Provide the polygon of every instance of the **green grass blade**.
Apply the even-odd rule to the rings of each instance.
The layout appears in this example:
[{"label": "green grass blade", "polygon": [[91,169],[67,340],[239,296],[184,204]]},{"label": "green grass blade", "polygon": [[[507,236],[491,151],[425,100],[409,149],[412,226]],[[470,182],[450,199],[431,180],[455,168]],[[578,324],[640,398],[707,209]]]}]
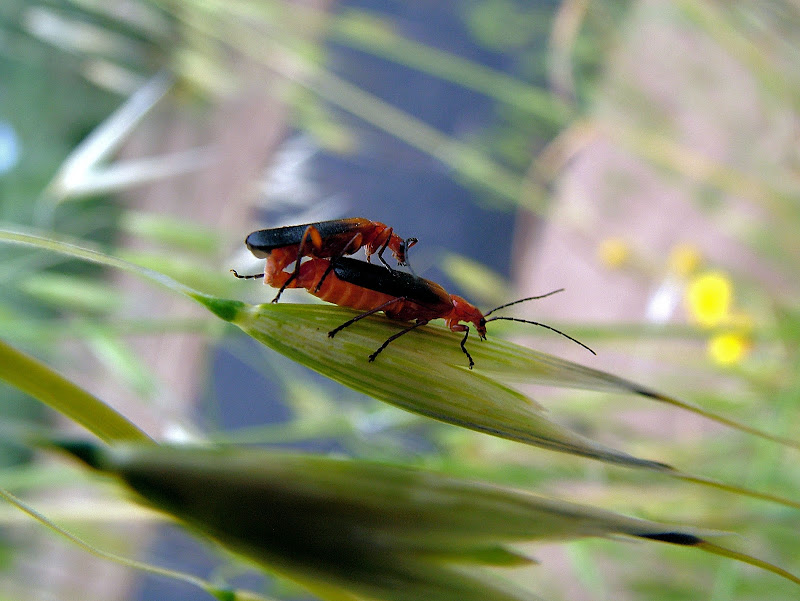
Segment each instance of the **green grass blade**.
[{"label": "green grass blade", "polygon": [[381,599],[402,601],[414,599],[530,599],[483,578],[476,566],[467,573],[458,567],[463,562],[473,565],[484,551],[487,565],[497,565],[496,548],[521,542],[619,535],[701,549],[763,568],[799,584],[798,577],[753,557],[709,543],[703,533],[521,491],[421,470],[370,462],[256,449],[128,445],[105,448],[91,443],[69,442],[56,444],[96,469],[117,475],[147,501],[222,542],[231,549],[269,567]]},{"label": "green grass blade", "polygon": [[0,497],[4,500],[74,545],[94,556],[125,567],[147,573],[184,582],[202,589],[211,595],[221,600],[230,601],[271,601],[270,599],[249,591],[222,589],[209,582],[190,574],[160,567],[123,557],[100,549],[96,547],[54,523],[38,511],[4,489],[0,487]]},{"label": "green grass blade", "polygon": [[530,382],[653,395],[657,394],[616,376],[575,364],[504,341],[491,340],[473,344],[470,348],[476,363],[475,369],[469,370],[459,344],[460,338],[441,326],[429,325],[395,341],[371,364],[367,356],[403,325],[381,317],[363,319],[330,339],[326,333],[356,314],[352,311],[327,305],[266,304],[257,306],[195,294],[196,299],[221,317],[235,324],[257,340],[296,361],[344,385],[401,408],[448,423],[535,446],[635,468],[644,468],[708,487],[797,508],[800,502],[687,473],[660,462],[636,457],[587,439],[547,418],[541,408],[528,398],[494,378],[493,374],[513,374]]},{"label": "green grass blade", "polygon": [[285,355],[343,384],[401,408],[456,425],[529,444],[627,466],[647,468],[702,485],[795,507],[798,502],[678,471],[660,462],[635,457],[589,440],[547,419],[539,406],[523,395],[500,382],[497,377],[569,387],[635,393],[689,410],[756,435],[793,447],[796,443],[712,414],[624,379],[497,339],[484,342],[470,340],[470,350],[476,361],[476,370],[468,370],[456,336],[440,326],[429,325],[397,340],[371,364],[367,356],[402,326],[383,318],[367,318],[330,340],[326,333],[354,315],[352,311],[330,306],[314,305],[252,305],[202,294],[162,274],[75,244],[26,233],[0,230],[0,240],[42,248],[138,274],[198,301],[223,320],[234,323],[259,341]]},{"label": "green grass blade", "polygon": [[[262,64],[275,73],[363,120],[437,159],[459,174],[485,189],[490,190],[510,207],[522,207],[541,215],[547,207],[547,196],[543,187],[517,174],[474,146],[447,135],[421,120],[338,76],[332,71],[321,66],[318,61],[311,60],[290,43],[275,36],[266,37],[261,33],[255,35],[253,30],[227,18],[230,3],[215,1],[208,4],[208,18],[186,20],[186,24],[202,37],[228,44],[231,39],[236,39],[236,49],[244,55]],[[182,12],[178,17],[186,18]]]},{"label": "green grass blade", "polygon": [[[492,343],[472,353],[477,363],[480,358],[482,370],[505,380],[522,380],[562,387],[614,392],[639,395],[683,409],[734,429],[800,450],[800,441],[773,434],[706,410],[696,405],[661,393],[626,379],[598,370],[564,360],[554,356],[504,341],[492,340]],[[488,352],[481,356],[481,350]]]},{"label": "green grass blade", "polygon": [[107,254],[100,249],[88,247],[86,241],[75,241],[63,239],[49,232],[45,234],[17,227],[13,230],[0,228],[0,242],[22,245],[58,253],[72,258],[79,259],[109,267],[130,272],[155,282],[176,292],[186,295],[197,292],[169,277],[158,272]]},{"label": "green grass blade", "polygon": [[574,114],[574,110],[554,94],[546,90],[532,86],[504,73],[404,37],[394,29],[389,21],[374,17],[368,13],[351,9],[334,16],[330,22],[329,34],[336,41],[351,46],[479,92],[500,101],[505,102],[531,114],[535,118],[557,127],[563,127]]},{"label": "green grass blade", "polygon": [[800,578],[793,574],[779,567],[749,555],[733,550],[722,547],[708,541],[704,541],[695,546],[698,548],[707,552],[725,557],[748,564],[773,573],[797,584],[800,584]]},{"label": "green grass blade", "polygon": [[671,469],[663,463],[638,458],[591,441],[548,419],[538,405],[517,391],[482,373],[480,361],[474,370],[467,369],[467,361],[458,344],[459,338],[439,326],[425,327],[397,340],[372,363],[368,361],[368,354],[403,326],[383,318],[365,319],[331,339],[326,333],[356,314],[351,311],[333,306],[311,305],[269,304],[255,306],[196,295],[197,299],[223,318],[235,324],[260,342],[332,379],[373,397],[407,410],[448,423],[541,447],[624,465],[659,470]]},{"label": "green grass blade", "polygon": [[83,426],[104,441],[150,441],[149,437],[123,416],[98,399],[37,360],[0,341],[0,379],[23,391]]}]

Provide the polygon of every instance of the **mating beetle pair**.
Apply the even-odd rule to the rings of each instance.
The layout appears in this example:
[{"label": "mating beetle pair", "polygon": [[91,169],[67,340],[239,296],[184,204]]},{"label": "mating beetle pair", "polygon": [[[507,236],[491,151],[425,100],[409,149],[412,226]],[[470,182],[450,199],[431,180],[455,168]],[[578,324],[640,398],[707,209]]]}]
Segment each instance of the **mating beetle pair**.
[{"label": "mating beetle pair", "polygon": [[[280,289],[274,303],[286,288],[303,288],[324,301],[364,312],[327,333],[331,338],[345,328],[370,315],[382,311],[391,319],[414,323],[388,338],[369,358],[370,363],[395,339],[435,319],[443,318],[452,332],[465,332],[460,344],[472,370],[474,362],[465,345],[471,328],[465,322],[473,324],[482,340],[486,338],[486,323],[496,320],[509,320],[541,326],[562,335],[594,353],[589,347],[556,329],[541,323],[510,317],[498,316],[486,319],[494,311],[519,303],[545,297],[560,291],[521,299],[495,308],[485,314],[463,298],[450,294],[435,282],[391,268],[382,257],[388,247],[400,265],[407,265],[407,250],[417,242],[416,238],[401,239],[386,224],[355,218],[262,230],[251,233],[244,242],[255,257],[267,259],[264,274],[241,276],[232,269],[235,276],[241,278],[264,278],[264,283]],[[363,246],[368,257],[376,253],[384,267],[345,257],[358,251]],[[284,270],[292,263],[296,263],[291,273]]]},{"label": "mating beetle pair", "polygon": [[[393,229],[381,223],[361,218],[352,218],[262,230],[251,233],[245,240],[246,247],[258,258],[266,259],[264,274],[244,278],[265,277],[265,283],[280,288],[272,302],[277,302],[286,287],[308,287],[289,285],[300,275],[301,259],[306,256],[337,259],[354,253],[364,247],[368,262],[372,254],[377,254],[379,259],[389,271],[394,272],[382,256],[387,246],[400,265],[406,265],[406,251],[417,242],[416,238],[403,239],[393,233]],[[295,262],[294,272],[287,280],[281,276],[285,268]],[[331,265],[315,287],[317,291],[331,270]],[[276,286],[278,278],[282,282]]]}]

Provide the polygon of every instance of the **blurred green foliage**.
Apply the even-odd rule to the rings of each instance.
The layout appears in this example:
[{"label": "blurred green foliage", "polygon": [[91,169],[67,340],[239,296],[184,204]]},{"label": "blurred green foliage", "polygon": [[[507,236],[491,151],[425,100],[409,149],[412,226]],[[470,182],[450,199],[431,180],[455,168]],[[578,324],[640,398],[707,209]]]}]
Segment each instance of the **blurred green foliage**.
[{"label": "blurred green foliage", "polygon": [[[213,269],[229,261],[223,238],[191,222],[126,210],[115,194],[57,203],[46,192],[47,185],[78,144],[157,70],[168,69],[178,77],[173,96],[177,110],[203,116],[241,83],[232,67],[239,59],[256,60],[298,86],[287,94],[294,123],[312,133],[326,149],[345,153],[356,145],[355,133],[335,121],[340,107],[408,142],[454,170],[453,176],[483,191],[482,202],[545,215],[563,162],[547,162],[562,135],[575,132],[611,105],[626,116],[624,127],[597,121],[630,153],[691,192],[692,201],[785,277],[775,285],[755,273],[732,273],[741,309],[753,318],[753,349],[742,362],[723,371],[671,344],[702,341],[710,333],[688,326],[591,325],[577,331],[639,357],[653,349],[675,385],[699,369],[703,380],[691,399],[704,408],[796,440],[800,311],[797,306],[800,214],[795,153],[753,165],[758,136],[746,140],[735,156],[715,161],[675,138],[674,116],[631,80],[613,81],[614,54],[635,27],[632,11],[656,10],[656,17],[729,56],[751,77],[767,114],[784,114],[787,136],[792,137],[800,103],[797,43],[800,19],[796,2],[719,2],[687,0],[657,7],[617,0],[530,3],[507,0],[475,0],[464,4],[462,17],[478,43],[503,56],[511,74],[495,72],[415,41],[385,15],[351,9],[326,13],[270,2],[131,1],[117,14],[120,4],[74,0],[6,0],[0,4],[0,122],[12,123],[18,142],[18,164],[0,176],[0,220],[94,243],[211,293],[245,296]],[[204,431],[210,439],[289,444],[325,440],[351,456],[378,458],[567,496],[649,518],[670,519],[734,531],[777,564],[797,565],[796,511],[576,460],[439,424],[362,398],[345,389],[327,390],[273,353],[247,345],[205,318],[133,318],[123,310],[137,299],[119,299],[99,266],[2,244],[0,256],[0,335],[52,364],[69,367],[77,347],[102,362],[112,384],[151,399],[164,392],[163,384],[148,376],[128,335],[190,331],[240,357],[284,393],[292,415],[280,424],[228,432]],[[658,600],[793,598],[794,590],[769,574],[744,572],[731,562],[671,548],[650,551],[602,540],[567,546],[565,563],[573,583],[543,567],[529,568],[541,593],[558,599],[576,586],[597,599],[625,595]],[[685,440],[643,435],[616,416],[643,409],[634,401],[573,394],[558,397],[558,415],[564,424],[590,438],[625,442],[636,456],[658,457],[714,478],[796,499],[800,478],[794,451],[746,436],[723,433],[691,423]],[[330,39],[485,94],[495,102],[493,125],[461,139],[449,137],[332,75],[320,40]],[[3,384],[0,417],[5,424],[42,424],[41,406]],[[445,265],[478,299],[493,305],[492,292],[506,283],[485,286],[490,277],[450,254]],[[26,462],[31,452],[18,446],[0,448],[0,465]],[[746,229],[729,210],[731,195],[752,202]],[[635,181],[622,172],[604,182],[619,195],[630,193]],[[659,285],[653,270],[631,260],[627,274]],[[116,247],[123,234],[152,243],[156,251]],[[673,422],[675,410],[652,415],[658,430]],[[0,562],[9,568],[13,547],[0,547]],[[697,71],[697,88],[720,74]],[[52,476],[38,480],[34,490],[46,490]],[[225,403],[208,388],[208,403]],[[34,474],[36,466],[13,472]]]}]

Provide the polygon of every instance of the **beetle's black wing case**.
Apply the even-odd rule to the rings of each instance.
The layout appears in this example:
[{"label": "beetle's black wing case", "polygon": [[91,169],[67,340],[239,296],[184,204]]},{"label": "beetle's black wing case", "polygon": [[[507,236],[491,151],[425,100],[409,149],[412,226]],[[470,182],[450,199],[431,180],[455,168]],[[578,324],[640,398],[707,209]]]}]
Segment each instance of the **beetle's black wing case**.
[{"label": "beetle's black wing case", "polygon": [[255,231],[248,235],[245,242],[248,247],[265,252],[269,252],[275,249],[293,245],[297,245],[301,242],[303,235],[309,226],[316,228],[323,240],[328,237],[341,234],[361,228],[366,220],[355,218],[350,219],[342,219],[268,229]]},{"label": "beetle's black wing case", "polygon": [[395,297],[403,297],[427,306],[436,306],[443,302],[450,304],[450,296],[442,287],[435,283],[408,273],[395,270],[390,270],[385,267],[350,258],[343,257],[334,261],[334,272],[338,278],[346,282]]}]

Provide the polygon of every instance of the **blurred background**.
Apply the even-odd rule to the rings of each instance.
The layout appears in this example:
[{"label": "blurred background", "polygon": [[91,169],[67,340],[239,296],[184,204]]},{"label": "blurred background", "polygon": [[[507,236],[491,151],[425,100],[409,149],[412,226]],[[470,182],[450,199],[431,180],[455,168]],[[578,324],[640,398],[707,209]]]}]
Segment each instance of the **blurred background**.
[{"label": "blurred background", "polygon": [[[256,273],[262,266],[243,247],[244,236],[256,229],[358,216],[382,222],[420,241],[409,253],[413,270],[486,309],[518,298],[565,288],[559,295],[519,307],[515,314],[560,328],[596,349],[598,357],[545,330],[517,323],[490,332],[648,385],[784,436],[798,437],[799,217],[800,2],[612,0],[426,2],[214,0],[7,0],[0,7],[0,208],[3,225],[89,242],[213,294],[264,303],[275,295],[257,282],[234,280],[227,270]],[[797,570],[796,513],[471,433],[403,413],[336,385],[245,338],[188,303],[135,278],[27,249],[0,245],[0,337],[46,360],[159,439],[250,442],[403,462],[515,485],[645,517],[736,531],[760,555]],[[642,400],[561,390],[531,389],[559,420],[595,439],[721,479],[797,498],[800,475],[794,453]],[[782,599],[794,592],[772,576],[684,550],[604,540],[533,548],[543,565],[512,574],[547,599]],[[277,598],[305,598],[302,592],[253,572],[130,506],[87,475],[1,445],[2,483],[100,547],[153,563],[265,591]],[[97,561],[5,506],[0,544],[0,599],[206,599],[189,586]],[[37,403],[3,385],[0,413],[9,423],[55,423]],[[304,291],[288,291],[285,302],[308,302]]]}]

